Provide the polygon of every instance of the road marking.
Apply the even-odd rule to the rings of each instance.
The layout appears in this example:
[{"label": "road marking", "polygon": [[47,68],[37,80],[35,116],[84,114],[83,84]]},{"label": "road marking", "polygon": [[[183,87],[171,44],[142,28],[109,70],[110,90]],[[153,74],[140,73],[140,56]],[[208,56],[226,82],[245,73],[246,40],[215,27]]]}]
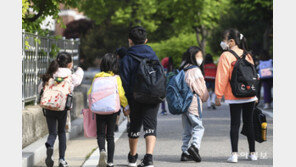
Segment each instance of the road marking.
[{"label": "road marking", "polygon": [[[82,166],[83,167],[96,167],[98,163],[100,157],[99,154],[99,148],[97,148],[85,162]],[[119,132],[115,133],[115,134],[114,138],[115,137],[114,141],[116,144],[116,142],[122,135],[126,129],[127,120],[129,119],[126,119],[123,121],[122,122],[118,128],[119,130]]]}]

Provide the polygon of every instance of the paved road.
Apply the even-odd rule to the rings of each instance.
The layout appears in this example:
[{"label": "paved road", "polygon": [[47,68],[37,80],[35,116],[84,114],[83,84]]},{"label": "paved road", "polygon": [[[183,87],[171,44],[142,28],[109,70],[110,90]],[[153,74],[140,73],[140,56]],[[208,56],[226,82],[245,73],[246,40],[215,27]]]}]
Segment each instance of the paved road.
[{"label": "paved road", "polygon": [[[242,135],[239,136],[239,152],[241,156],[239,158],[239,163],[235,164],[228,164],[226,161],[231,152],[229,132],[230,123],[229,114],[229,108],[227,105],[223,105],[216,110],[210,110],[204,109],[203,119],[205,128],[205,133],[202,142],[200,153],[202,157],[202,163],[188,162],[184,163],[180,162],[181,146],[181,133],[182,135],[181,117],[170,115],[164,116],[158,115],[158,137],[154,154],[154,163],[156,167],[191,167],[195,166],[214,167],[233,166],[237,167],[244,166],[273,166],[273,122],[271,117],[268,117],[268,131],[267,142],[261,143],[262,144],[256,142],[256,150],[260,159],[256,162],[252,162],[245,159],[245,156],[248,151],[248,147],[246,137]],[[127,155],[129,150],[127,134],[125,133],[116,143],[116,147],[114,160],[116,167],[127,166]],[[142,134],[138,147],[139,158],[138,163],[145,153],[145,147],[143,135]]]}]

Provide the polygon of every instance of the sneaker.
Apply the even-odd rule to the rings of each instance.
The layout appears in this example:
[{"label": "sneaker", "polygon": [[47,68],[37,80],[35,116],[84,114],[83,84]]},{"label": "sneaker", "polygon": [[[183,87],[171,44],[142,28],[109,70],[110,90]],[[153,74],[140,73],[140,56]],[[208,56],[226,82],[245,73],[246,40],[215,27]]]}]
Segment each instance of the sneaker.
[{"label": "sneaker", "polygon": [[143,159],[142,158],[140,165],[139,163],[138,167],[154,167],[153,162],[152,154],[149,158],[147,154],[146,154]]},{"label": "sneaker", "polygon": [[165,111],[161,112],[162,117],[163,116],[168,114],[166,113],[168,112]]},{"label": "sneaker", "polygon": [[98,167],[106,167],[107,165],[106,159],[107,155],[106,151],[104,150],[103,149],[100,153],[100,157]]},{"label": "sneaker", "polygon": [[115,129],[114,132],[118,132],[119,131],[118,126],[119,125],[115,125]]},{"label": "sneaker", "polygon": [[68,163],[63,159],[60,159],[59,162],[59,167],[69,167]]},{"label": "sneaker", "polygon": [[248,159],[252,161],[256,161],[258,159],[256,155],[256,154],[251,153],[248,155]]},{"label": "sneaker", "polygon": [[215,104],[212,104],[211,106],[214,111],[216,109]]},{"label": "sneaker", "polygon": [[238,161],[238,155],[234,153],[227,159],[227,162],[232,163],[237,163]]},{"label": "sneaker", "polygon": [[46,166],[49,167],[53,167],[54,163],[52,156],[53,154],[53,148],[52,147],[48,147],[46,152],[47,156],[45,162]]},{"label": "sneaker", "polygon": [[201,157],[200,157],[198,148],[193,145],[191,145],[188,150],[188,153],[192,156],[193,160],[197,162],[201,162]]},{"label": "sneaker", "polygon": [[128,167],[136,167],[137,165],[138,154],[137,154],[134,156],[132,156],[129,152],[128,157]]},{"label": "sneaker", "polygon": [[107,167],[114,167],[114,164],[113,163],[109,163],[108,162]]},{"label": "sneaker", "polygon": [[181,161],[193,161],[193,159],[191,155],[187,153],[183,152],[181,156]]}]

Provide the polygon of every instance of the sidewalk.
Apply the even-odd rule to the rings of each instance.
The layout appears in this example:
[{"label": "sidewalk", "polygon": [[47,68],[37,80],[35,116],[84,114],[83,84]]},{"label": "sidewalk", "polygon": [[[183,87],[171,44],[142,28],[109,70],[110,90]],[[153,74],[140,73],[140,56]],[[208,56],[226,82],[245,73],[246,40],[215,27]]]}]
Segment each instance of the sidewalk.
[{"label": "sidewalk", "polygon": [[[67,147],[65,155],[66,160],[70,166],[71,167],[80,167],[84,164],[86,159],[88,159],[91,155],[97,148],[98,147],[96,138],[88,138],[84,137],[84,133],[82,133],[78,136],[68,141],[67,142]],[[59,153],[57,148],[54,153],[54,167],[58,166],[59,157]],[[35,166],[33,167],[46,167],[46,166],[43,159]],[[122,113],[119,122],[125,124],[121,127],[126,127],[126,123],[124,119],[123,120],[123,115]],[[56,142],[58,141],[58,137],[57,136]],[[123,132],[126,129],[122,129]],[[115,133],[116,136],[119,133]],[[98,160],[94,161],[97,163]],[[58,145],[55,146],[58,147]]]},{"label": "sidewalk", "polygon": [[[254,162],[246,160],[245,157],[248,152],[248,146],[246,137],[242,135],[239,136],[239,153],[240,155],[238,164],[230,164],[225,161],[231,153],[230,139],[229,134],[230,128],[229,109],[228,105],[224,104],[222,106],[217,108],[217,110],[209,110],[204,108],[203,118],[205,131],[201,146],[200,154],[202,158],[202,163],[189,162],[183,163],[180,162],[182,129],[181,118],[180,116],[167,115],[167,116],[158,115],[158,137],[154,154],[154,165],[157,167],[192,167],[196,166],[211,167],[221,167],[225,166],[229,167],[252,166],[258,166],[265,167],[273,165],[273,122],[271,117],[267,116],[268,122],[267,142],[261,143],[262,144],[256,142],[256,151],[257,151],[259,160]],[[122,167],[127,165],[127,155],[129,151],[128,139],[127,135],[123,135],[116,143],[116,148],[114,160],[116,167]],[[145,151],[145,141],[142,134],[139,140],[138,147],[139,158],[137,163],[140,163],[141,158],[143,158]]]}]

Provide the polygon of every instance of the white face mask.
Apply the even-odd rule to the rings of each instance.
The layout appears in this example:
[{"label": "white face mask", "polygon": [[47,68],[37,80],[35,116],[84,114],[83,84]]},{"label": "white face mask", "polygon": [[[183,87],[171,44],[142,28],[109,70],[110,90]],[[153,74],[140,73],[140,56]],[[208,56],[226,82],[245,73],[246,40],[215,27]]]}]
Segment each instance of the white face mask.
[{"label": "white face mask", "polygon": [[223,50],[228,50],[229,48],[229,46],[226,42],[222,41],[221,41],[220,45]]},{"label": "white face mask", "polygon": [[202,63],[204,61],[202,60],[204,59],[197,59],[196,62],[199,67]]}]

